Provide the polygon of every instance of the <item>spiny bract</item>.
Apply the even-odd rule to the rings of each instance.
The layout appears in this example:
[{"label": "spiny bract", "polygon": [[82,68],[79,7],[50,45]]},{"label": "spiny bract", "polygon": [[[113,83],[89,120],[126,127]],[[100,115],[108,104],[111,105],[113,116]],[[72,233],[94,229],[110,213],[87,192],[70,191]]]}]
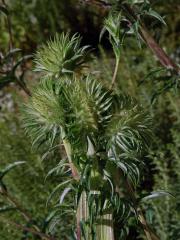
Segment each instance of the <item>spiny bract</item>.
[{"label": "spiny bract", "polygon": [[78,68],[82,67],[83,64],[85,60],[86,52],[86,51],[89,46],[80,47],[81,42],[81,38],[78,34],[74,34],[71,38],[67,32],[67,34],[61,33],[63,34],[56,34],[54,38],[48,41],[47,44],[43,45],[37,53],[35,59],[36,66],[35,71],[38,71],[44,73],[45,75],[57,77],[61,76],[64,74],[71,74]]}]

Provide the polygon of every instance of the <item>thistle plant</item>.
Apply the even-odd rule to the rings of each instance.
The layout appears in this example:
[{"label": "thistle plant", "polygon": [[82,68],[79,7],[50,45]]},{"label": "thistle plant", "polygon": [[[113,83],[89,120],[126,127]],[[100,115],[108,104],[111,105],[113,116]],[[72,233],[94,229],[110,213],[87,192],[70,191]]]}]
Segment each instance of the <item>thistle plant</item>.
[{"label": "thistle plant", "polygon": [[[140,204],[140,200],[136,198],[136,189],[140,181],[144,165],[143,158],[152,139],[152,122],[150,116],[142,107],[138,105],[135,99],[121,93],[120,89],[109,88],[103,83],[90,74],[79,76],[75,73],[76,68],[83,62],[84,57],[84,53],[88,46],[80,47],[79,37],[75,34],[72,38],[64,34],[57,35],[42,48],[36,55],[36,70],[44,73],[39,83],[32,92],[32,96],[28,103],[24,108],[24,123],[27,133],[32,139],[33,145],[39,148],[42,144],[46,146],[47,152],[56,149],[54,146],[59,146],[66,156],[54,170],[50,171],[49,176],[58,169],[64,177],[64,181],[57,186],[49,198],[50,201],[54,194],[64,188],[58,206],[60,208],[66,206],[68,211],[69,207],[64,204],[67,195],[70,191],[74,195],[73,209],[75,220],[75,230],[72,237],[73,239],[104,240],[125,239],[127,234],[128,222],[130,218],[135,218],[140,224],[148,240],[157,240],[158,238],[148,225],[142,211]],[[116,58],[119,62],[120,33],[119,26],[120,16],[119,14],[116,20],[111,16],[105,23],[105,29],[109,31],[111,41]],[[119,228],[118,235],[115,231],[115,224]]]},{"label": "thistle plant", "polygon": [[56,35],[54,39],[49,41],[46,45],[42,46],[40,50],[37,52],[36,57],[36,71],[39,71],[43,73],[47,76],[51,76],[58,77],[65,73],[67,74],[71,74],[84,63],[85,57],[85,52],[86,50],[89,46],[80,47],[81,42],[81,38],[78,34],[74,34],[71,38],[68,33],[66,34],[62,33],[61,35]]}]

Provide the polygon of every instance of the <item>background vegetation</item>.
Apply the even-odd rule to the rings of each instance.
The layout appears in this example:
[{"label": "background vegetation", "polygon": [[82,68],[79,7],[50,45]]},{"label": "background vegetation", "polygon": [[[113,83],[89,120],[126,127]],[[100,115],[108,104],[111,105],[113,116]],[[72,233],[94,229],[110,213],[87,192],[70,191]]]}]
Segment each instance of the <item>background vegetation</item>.
[{"label": "background vegetation", "polygon": [[[145,206],[148,221],[158,234],[162,240],[173,240],[180,239],[180,158],[179,154],[180,148],[180,109],[179,88],[173,88],[164,91],[154,99],[163,83],[163,74],[157,73],[152,75],[148,75],[152,70],[161,67],[156,59],[148,48],[144,45],[139,49],[136,39],[129,38],[123,48],[118,71],[118,84],[121,90],[136,98],[143,107],[149,110],[153,118],[155,139],[148,156],[146,158],[146,167],[143,182],[139,189],[145,193],[154,190],[162,189],[172,193],[176,198],[166,197],[164,201],[160,200],[149,201]],[[33,54],[40,45],[56,33],[64,31],[79,32],[83,37],[83,44],[93,45],[92,57],[90,68],[93,74],[104,80],[108,85],[111,81],[114,64],[114,59],[111,48],[105,34],[100,47],[99,42],[99,36],[106,13],[104,9],[89,5],[85,5],[73,0],[52,0],[50,5],[48,0],[12,0],[7,2],[9,8],[12,26],[13,43],[16,48],[21,48],[24,54]],[[39,224],[43,224],[53,203],[46,206],[46,200],[60,179],[58,175],[48,179],[44,182],[45,177],[50,169],[56,166],[58,159],[56,155],[48,157],[45,161],[41,161],[41,152],[32,150],[30,142],[23,129],[19,111],[22,102],[26,101],[26,96],[13,83],[4,88],[0,89],[0,170],[10,163],[17,161],[25,161],[27,166],[20,166],[12,171],[5,179],[10,190]],[[180,6],[179,0],[155,1],[151,1],[153,7],[161,16],[165,16],[166,26],[150,18],[145,19],[146,24],[155,38],[177,64],[179,64],[180,56]],[[0,50],[3,54],[8,50],[9,36],[7,29],[7,21],[4,14],[0,11]],[[19,232],[9,223],[0,222],[0,239],[23,239]],[[62,218],[53,224],[57,227],[52,231],[58,232],[62,239],[66,239],[66,235],[70,229],[72,217]],[[31,71],[34,65],[30,59],[24,66],[28,69],[25,74],[25,79],[30,87],[38,80],[38,74]],[[128,239],[144,239],[134,228],[135,224],[131,221]],[[16,220],[22,221],[18,213],[10,213],[5,214]],[[0,207],[4,200],[0,198]]]}]

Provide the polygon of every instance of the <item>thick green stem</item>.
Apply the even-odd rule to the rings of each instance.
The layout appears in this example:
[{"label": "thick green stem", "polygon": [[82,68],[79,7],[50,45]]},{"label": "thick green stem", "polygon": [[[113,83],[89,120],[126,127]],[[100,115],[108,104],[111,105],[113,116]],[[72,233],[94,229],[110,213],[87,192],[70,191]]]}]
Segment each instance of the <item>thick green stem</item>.
[{"label": "thick green stem", "polygon": [[[33,221],[31,220],[33,219],[30,215],[21,205],[14,197],[10,195],[10,193],[6,191],[4,191],[3,194],[3,196],[7,198],[7,200],[15,206],[27,222]],[[37,225],[33,225],[34,229],[38,231],[40,231],[39,227]]]},{"label": "thick green stem", "polygon": [[110,212],[110,214],[106,214],[102,216],[101,217],[100,223],[97,227],[97,240],[99,239],[102,240],[114,240],[114,231],[113,220],[113,216]]},{"label": "thick green stem", "polygon": [[[99,223],[96,227],[96,232],[97,240],[114,240],[113,218],[113,215],[111,214],[104,214],[106,215],[99,216]],[[77,234],[77,238],[78,240],[82,240],[81,230],[80,226],[80,222],[82,221],[84,222],[88,220],[89,216],[89,211],[87,199],[87,196],[85,192],[82,192],[77,211],[77,227],[78,225]],[[91,230],[87,228],[87,233],[86,231],[87,237],[87,239],[90,240],[92,239]],[[91,194],[97,194],[100,192],[98,191],[92,191]]]}]

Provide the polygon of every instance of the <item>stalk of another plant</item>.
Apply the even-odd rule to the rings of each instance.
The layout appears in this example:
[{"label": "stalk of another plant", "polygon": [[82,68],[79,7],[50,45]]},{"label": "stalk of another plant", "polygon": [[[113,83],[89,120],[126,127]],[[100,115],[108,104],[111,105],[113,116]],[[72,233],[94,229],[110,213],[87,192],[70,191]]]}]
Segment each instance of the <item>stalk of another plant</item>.
[{"label": "stalk of another plant", "polygon": [[69,163],[71,169],[72,175],[75,180],[79,180],[79,175],[77,170],[75,166],[72,161],[72,153],[71,146],[68,140],[66,138],[65,140],[64,138],[63,143],[66,153]]},{"label": "stalk of another plant", "polygon": [[114,71],[112,80],[111,89],[113,88],[115,83],[118,71],[119,65],[119,59],[120,58],[116,59],[116,63]]}]

